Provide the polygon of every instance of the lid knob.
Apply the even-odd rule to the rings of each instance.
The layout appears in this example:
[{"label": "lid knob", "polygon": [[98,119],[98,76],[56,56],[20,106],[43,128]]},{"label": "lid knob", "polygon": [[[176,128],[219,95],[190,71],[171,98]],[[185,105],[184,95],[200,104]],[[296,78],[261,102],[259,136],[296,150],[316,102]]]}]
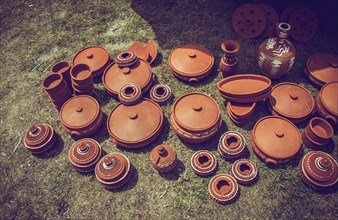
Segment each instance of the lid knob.
[{"label": "lid knob", "polygon": [[329,169],[330,167],[330,162],[328,158],[322,158],[319,160],[319,164],[322,168],[326,169]]},{"label": "lid knob", "polygon": [[130,112],[128,115],[129,118],[133,120],[137,118],[138,116],[138,114],[134,112]]},{"label": "lid knob", "polygon": [[291,92],[290,94],[290,98],[293,100],[297,100],[298,99],[298,95],[294,92]]},{"label": "lid knob", "polygon": [[247,19],[245,22],[246,25],[248,26],[252,25],[252,20],[251,19]]},{"label": "lid knob", "polygon": [[197,53],[191,52],[187,55],[191,58],[195,58],[197,55],[195,54]]},{"label": "lid knob", "polygon": [[338,63],[334,62],[331,62],[330,65],[331,67],[336,68],[338,67]]},{"label": "lid knob", "polygon": [[202,106],[200,105],[195,105],[193,108],[193,110],[197,111],[201,111],[202,110]]},{"label": "lid knob", "polygon": [[122,69],[122,73],[125,74],[129,74],[131,72],[129,67],[125,67],[123,68]]},{"label": "lid knob", "polygon": [[159,146],[158,151],[159,155],[163,157],[166,156],[167,151],[163,146]]},{"label": "lid knob", "polygon": [[284,136],[284,132],[280,129],[279,129],[275,131],[275,135],[280,138]]},{"label": "lid knob", "polygon": [[81,142],[78,149],[80,154],[81,154],[85,153],[89,151],[89,145],[87,143],[83,142]]},{"label": "lid knob", "polygon": [[31,134],[36,135],[39,133],[40,129],[38,125],[35,124],[31,126],[29,130]]},{"label": "lid knob", "polygon": [[83,110],[83,108],[79,106],[77,106],[75,110],[77,111],[75,112],[82,112]]},{"label": "lid knob", "polygon": [[114,166],[116,163],[116,159],[113,157],[106,157],[105,159],[104,157],[103,164],[104,168],[108,169],[114,167]]},{"label": "lid knob", "polygon": [[92,59],[94,57],[92,53],[88,52],[87,51],[86,56],[88,59]]}]

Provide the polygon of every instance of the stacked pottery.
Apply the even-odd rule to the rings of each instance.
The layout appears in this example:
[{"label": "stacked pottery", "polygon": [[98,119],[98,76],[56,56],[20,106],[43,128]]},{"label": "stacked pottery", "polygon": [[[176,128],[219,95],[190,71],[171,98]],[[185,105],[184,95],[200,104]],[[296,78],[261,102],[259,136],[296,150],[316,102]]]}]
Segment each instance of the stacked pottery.
[{"label": "stacked pottery", "polygon": [[191,166],[193,170],[197,175],[202,176],[209,176],[216,172],[218,164],[215,156],[210,152],[206,150],[201,150],[196,152],[192,155],[191,162]]},{"label": "stacked pottery", "polygon": [[304,130],[302,137],[303,143],[314,150],[322,150],[323,148],[328,142],[332,137],[334,132],[332,126],[325,120],[321,118],[315,117],[316,118],[312,118],[307,126]]},{"label": "stacked pottery", "polygon": [[177,163],[177,157],[175,152],[172,147],[169,146],[164,144],[162,144],[157,146],[151,151],[150,156],[150,160],[152,165],[158,172],[163,173],[169,172],[175,168]]},{"label": "stacked pottery", "polygon": [[60,74],[62,75],[68,86],[72,93],[72,84],[71,80],[70,71],[72,67],[71,63],[68,61],[61,61],[57,63],[50,69],[50,72]]},{"label": "stacked pottery", "polygon": [[256,102],[248,103],[242,103],[232,102],[228,102],[227,105],[227,113],[228,115],[235,125],[240,126],[241,126],[247,123],[250,119],[256,107]]},{"label": "stacked pottery", "polygon": [[94,85],[92,72],[89,66],[85,64],[76,64],[71,70],[71,76],[72,86],[74,91],[76,95],[93,95]]},{"label": "stacked pottery", "polygon": [[218,150],[221,155],[224,159],[231,160],[238,158],[243,155],[244,150],[246,145],[245,142],[243,135],[238,132],[234,131],[228,131],[221,136],[218,145]]},{"label": "stacked pottery", "polygon": [[34,154],[39,154],[43,153],[51,148],[55,143],[57,139],[57,136],[55,132],[52,127],[48,124],[33,124],[26,133],[24,139],[24,146]]},{"label": "stacked pottery", "polygon": [[233,75],[236,73],[238,65],[238,60],[237,62],[236,54],[240,49],[240,45],[237,41],[231,40],[225,40],[221,45],[222,50],[224,51],[224,55],[222,57],[219,66],[219,70],[221,71],[222,75],[223,78],[228,76]]},{"label": "stacked pottery", "polygon": [[144,45],[139,41],[135,41],[128,49],[128,51],[133,52],[139,58],[143,60],[148,62],[149,64],[153,63],[157,56],[158,51],[158,47],[155,41],[150,41],[145,45]]},{"label": "stacked pottery", "polygon": [[46,77],[42,83],[42,85],[45,90],[48,94],[49,98],[55,107],[59,110],[66,101],[71,98],[72,95],[70,91],[66,82],[61,74],[51,74]]},{"label": "stacked pottery", "polygon": [[238,198],[239,194],[239,187],[237,182],[235,178],[230,175],[226,174],[218,174],[211,179],[209,183],[209,188],[208,186],[210,196],[218,203],[223,204],[228,204],[234,201]]}]

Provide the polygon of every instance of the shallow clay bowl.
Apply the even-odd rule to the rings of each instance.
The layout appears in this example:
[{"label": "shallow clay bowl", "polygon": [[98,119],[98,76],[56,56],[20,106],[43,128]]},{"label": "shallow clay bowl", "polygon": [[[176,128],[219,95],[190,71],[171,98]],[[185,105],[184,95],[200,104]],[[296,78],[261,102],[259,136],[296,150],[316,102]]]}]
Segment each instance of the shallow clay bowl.
[{"label": "shallow clay bowl", "polygon": [[255,109],[256,107],[256,102],[250,103],[240,103],[228,102],[228,106],[230,111],[231,111],[233,115],[239,118],[243,118],[250,117]]},{"label": "shallow clay bowl", "polygon": [[320,143],[325,143],[331,138],[332,138],[334,132],[332,126],[325,120],[321,118],[316,117],[312,119],[311,119],[308,125],[305,129],[309,138],[310,138],[314,141]]}]

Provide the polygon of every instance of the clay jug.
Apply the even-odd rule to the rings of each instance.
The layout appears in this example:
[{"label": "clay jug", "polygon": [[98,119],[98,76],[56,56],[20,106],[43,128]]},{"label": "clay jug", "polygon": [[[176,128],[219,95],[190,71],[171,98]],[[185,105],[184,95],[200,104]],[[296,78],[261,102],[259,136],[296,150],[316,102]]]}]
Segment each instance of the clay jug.
[{"label": "clay jug", "polygon": [[221,47],[224,52],[224,54],[222,58],[221,59],[219,66],[219,70],[221,71],[223,79],[225,77],[226,77],[230,76],[236,73],[238,65],[238,60],[237,62],[236,54],[240,49],[240,45],[237,41],[231,40],[225,40],[221,45]]}]

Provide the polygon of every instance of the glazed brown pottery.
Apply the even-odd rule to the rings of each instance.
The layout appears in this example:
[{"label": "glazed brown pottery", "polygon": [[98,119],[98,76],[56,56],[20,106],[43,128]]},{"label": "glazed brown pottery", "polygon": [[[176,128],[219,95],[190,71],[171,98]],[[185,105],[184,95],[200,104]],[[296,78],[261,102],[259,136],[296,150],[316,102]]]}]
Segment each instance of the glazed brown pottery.
[{"label": "glazed brown pottery", "polygon": [[177,163],[177,157],[175,152],[172,147],[169,146],[164,144],[160,144],[162,145],[159,145],[154,148],[153,149],[150,154],[150,160],[152,165],[157,171],[162,173],[169,172],[175,168]]},{"label": "glazed brown pottery", "polygon": [[311,151],[305,155],[302,159],[299,164],[299,170],[300,176],[304,183],[308,186],[316,190],[323,190],[328,189],[332,187],[337,183],[338,179],[338,167],[337,163],[329,154],[319,151]]},{"label": "glazed brown pottery", "polygon": [[101,108],[99,104],[93,97],[86,95],[79,95],[68,100],[62,107],[60,111],[60,116],[62,125],[67,132],[74,138],[82,138],[89,137],[97,133],[102,124],[103,113]]},{"label": "glazed brown pottery", "polygon": [[279,17],[278,13],[271,5],[265,4],[259,4],[260,8],[261,6],[265,12],[267,19],[267,23],[265,28],[263,32],[259,37],[264,38],[266,38],[274,36],[276,27],[276,24],[280,23],[279,22]]},{"label": "glazed brown pottery", "polygon": [[89,66],[92,71],[93,77],[97,77],[101,76],[103,72],[109,64],[110,64],[111,60],[110,56],[106,49],[100,46],[90,46],[92,47],[88,47],[81,50],[74,56],[73,61],[73,66],[77,65],[78,64],[85,64]]},{"label": "glazed brown pottery", "polygon": [[57,138],[57,135],[51,126],[48,124],[42,123],[44,124],[36,124],[32,125],[26,133],[24,139],[24,146],[34,154],[40,154],[45,152],[51,148],[56,142]]},{"label": "glazed brown pottery", "polygon": [[128,148],[138,148],[143,147],[149,144],[155,140],[160,134],[162,129],[164,116],[161,108],[158,104],[153,101],[149,99],[141,99],[138,103],[134,105],[128,106],[121,104],[118,105],[113,109],[108,118],[107,125],[109,134],[113,142],[118,145]]},{"label": "glazed brown pottery", "polygon": [[222,75],[223,78],[228,76],[233,75],[236,73],[238,65],[238,60],[237,62],[236,54],[240,49],[240,45],[237,41],[233,40],[225,40],[221,45],[221,47],[224,52],[224,54],[221,59],[219,66],[219,70],[221,71]]},{"label": "glazed brown pottery", "polygon": [[242,134],[238,132],[234,131],[228,131],[221,136],[219,140],[218,146],[218,150],[221,155],[224,159],[231,160],[235,159],[241,156],[243,153],[245,149],[246,143],[245,145],[245,140]]},{"label": "glazed brown pottery", "polygon": [[150,94],[150,98],[154,101],[160,104],[164,104],[168,102],[172,97],[172,93],[170,88],[168,85],[162,84],[157,84],[151,89]]},{"label": "glazed brown pottery", "polygon": [[220,116],[220,111],[218,105],[215,100],[206,94],[194,92],[186,94],[178,98],[175,102],[171,110],[170,115],[170,122],[172,127],[177,135],[183,140],[190,143],[200,143],[204,142],[208,140],[214,136],[221,126],[222,120]]},{"label": "glazed brown pottery", "polygon": [[140,87],[136,84],[132,83],[128,83],[121,88],[118,94],[118,97],[121,103],[125,105],[133,105],[140,101],[140,100],[142,97],[142,92]]},{"label": "glazed brown pottery", "polygon": [[142,59],[150,64],[153,63],[157,56],[158,52],[158,47],[155,41],[151,40],[153,41],[149,41],[146,45],[144,45],[139,41],[135,41],[127,50],[136,54],[138,58]]},{"label": "glazed brown pottery", "polygon": [[128,158],[124,155],[121,153],[115,152],[106,155],[100,159],[95,168],[95,174],[97,179],[105,188],[109,189],[113,189],[121,187],[127,183],[131,176],[131,170],[130,168],[131,166]]},{"label": "glazed brown pottery", "polygon": [[215,156],[210,152],[206,150],[201,150],[196,152],[192,155],[191,162],[191,166],[193,170],[197,175],[202,176],[209,176],[216,172],[218,164]]},{"label": "glazed brown pottery", "polygon": [[268,164],[274,165],[287,162],[293,158],[299,151],[301,147],[302,142],[300,134],[298,128],[290,121],[284,118],[276,116],[266,116],[261,119],[256,123],[252,132],[251,141],[251,145],[254,151],[258,157]]},{"label": "glazed brown pottery", "polygon": [[62,75],[67,84],[69,89],[72,89],[72,86],[70,72],[72,66],[70,62],[68,61],[61,61],[57,63],[50,69],[51,74],[52,73],[57,73]]},{"label": "glazed brown pottery", "polygon": [[295,61],[296,52],[295,48],[291,42],[287,40],[291,27],[288,23],[281,23],[277,25],[277,37],[270,38],[264,41],[259,48],[258,53],[258,64],[260,69],[262,73],[270,78],[275,79],[281,78],[283,76],[288,73],[293,66]]},{"label": "glazed brown pottery", "polygon": [[214,200],[218,203],[223,204],[228,204],[236,200],[239,195],[239,187],[237,183],[235,178],[230,175],[226,174],[219,174],[215,176],[210,180],[208,190],[209,188],[209,193]]},{"label": "glazed brown pottery", "polygon": [[249,185],[253,183],[256,179],[258,176],[258,170],[255,164],[255,163],[250,160],[246,159],[236,160],[235,162],[232,166],[232,173],[235,178],[239,184],[245,185]]},{"label": "glazed brown pottery", "polygon": [[271,94],[268,100],[268,105],[270,112],[274,115],[284,117],[295,123],[300,123],[310,118],[314,113],[314,107],[315,103],[313,98],[309,91],[302,87],[297,84],[288,82],[277,84],[277,85],[273,87]]},{"label": "glazed brown pottery", "polygon": [[182,45],[174,49],[171,53],[168,59],[170,69],[173,74],[178,78],[182,80],[192,82],[196,82],[208,76],[212,69],[214,62],[214,56],[209,50],[204,47],[200,45],[186,44],[187,45]]},{"label": "glazed brown pottery", "polygon": [[84,64],[79,64],[74,66],[73,66],[71,70],[71,74],[72,86],[76,95],[90,95],[93,93],[94,87],[93,77],[91,69],[88,65]]},{"label": "glazed brown pottery", "polygon": [[98,142],[93,139],[87,138],[76,141],[70,148],[69,153],[69,160],[74,168],[79,172],[81,172],[85,173],[94,171],[96,163],[97,163],[101,156],[101,148]]},{"label": "glazed brown pottery", "polygon": [[102,80],[107,92],[111,95],[116,98],[118,97],[118,92],[125,84],[129,83],[133,83],[138,85],[141,89],[143,93],[149,89],[153,81],[153,75],[152,70],[149,64],[145,61],[136,57],[134,57],[132,52],[123,52],[118,55],[119,59],[118,63],[114,62],[109,65],[102,76]]}]

